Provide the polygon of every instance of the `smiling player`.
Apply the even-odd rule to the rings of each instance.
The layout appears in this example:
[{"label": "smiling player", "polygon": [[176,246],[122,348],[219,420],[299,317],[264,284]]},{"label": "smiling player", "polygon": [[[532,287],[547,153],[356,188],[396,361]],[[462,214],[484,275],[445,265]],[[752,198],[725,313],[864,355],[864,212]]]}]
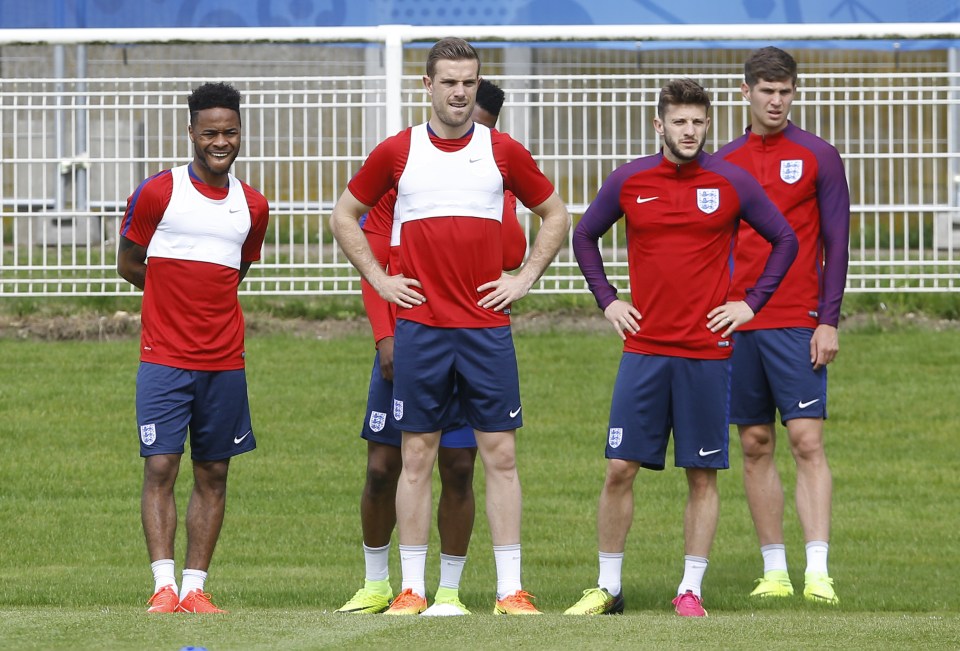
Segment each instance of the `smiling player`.
[{"label": "smiling player", "polygon": [[[129,198],[120,229],[118,273],[143,291],[141,349],[135,396],[141,455],[145,459],[141,506],[142,523],[156,586],[147,612],[221,613],[204,590],[207,572],[223,523],[229,458],[256,448],[249,411],[245,373],[244,322],[237,290],[251,264],[259,258],[268,220],[268,205],[263,195],[228,173],[241,148],[240,93],[227,84],[203,84],[188,97],[190,120],[188,134],[195,150],[192,163],[161,172],[143,182]],[[178,516],[173,492],[189,430],[194,484],[187,512],[187,552],[180,590],[176,585],[173,555]]]}]

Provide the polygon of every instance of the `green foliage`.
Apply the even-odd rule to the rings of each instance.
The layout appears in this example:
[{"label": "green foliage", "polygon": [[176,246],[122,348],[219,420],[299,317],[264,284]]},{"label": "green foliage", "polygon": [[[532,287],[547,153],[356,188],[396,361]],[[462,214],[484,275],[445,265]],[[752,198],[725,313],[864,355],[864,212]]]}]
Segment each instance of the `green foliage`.
[{"label": "green foliage", "polygon": [[335,319],[347,319],[365,316],[365,311],[360,295],[334,295],[332,296],[294,296],[284,297],[262,296],[244,296],[241,300],[245,312],[249,314],[266,314],[274,317],[289,319],[294,318],[312,320]]},{"label": "green foliage", "polygon": [[[907,292],[873,293],[859,293],[847,292],[843,304],[843,317],[874,314],[897,317],[912,313],[940,319],[960,320],[960,292],[911,293]],[[318,295],[267,296],[244,295],[240,298],[247,314],[264,314],[280,318],[299,318],[313,320],[355,318],[365,314],[360,295]],[[20,316],[66,316],[80,314],[110,315],[116,311],[139,312],[142,297],[138,291],[124,296],[44,297],[7,298],[0,301],[0,314]],[[513,306],[513,315],[554,312],[566,314],[595,316],[599,313],[592,295],[585,293],[553,294],[532,292]]]},{"label": "green foliage", "polygon": [[893,317],[903,317],[909,314],[922,315],[933,318],[956,320],[960,319],[960,293],[846,293],[843,304],[843,312],[845,316],[860,314],[883,314]]},{"label": "green foliage", "polygon": [[[687,486],[682,471],[641,472],[636,484],[636,512],[623,566],[627,615],[587,620],[559,615],[596,581],[596,505],[604,473],[603,449],[610,395],[619,357],[619,345],[612,333],[517,335],[526,425],[518,436],[519,466],[524,488],[524,582],[548,615],[541,618],[495,618],[491,615],[495,577],[485,512],[482,468],[477,470],[477,522],[460,594],[474,617],[431,621],[336,615],[331,613],[361,585],[363,572],[358,504],[364,477],[365,446],[358,436],[372,359],[368,337],[317,340],[287,335],[253,337],[248,342],[249,388],[258,450],[232,462],[227,518],[206,587],[230,616],[147,616],[144,612],[152,583],[139,520],[140,473],[133,403],[137,356],[136,341],[61,342],[0,341],[0,542],[0,648],[173,650],[191,644],[215,651],[344,648],[559,648],[813,648],[951,648],[960,637],[960,598],[952,588],[960,578],[955,536],[960,459],[954,428],[960,419],[956,370],[960,365],[960,331],[844,332],[840,357],[832,367],[827,446],[836,485],[830,565],[842,602],[839,608],[810,607],[800,597],[775,604],[753,604],[746,597],[762,565],[743,495],[739,445],[731,441],[731,470],[721,474],[722,517],[704,587],[709,619],[681,621],[668,606],[682,572],[682,515]],[[794,584],[802,587],[803,539],[793,505],[795,472],[782,432],[777,462],[787,491],[786,542]],[[177,493],[182,518],[191,483],[189,461],[184,461]],[[434,533],[427,568],[428,590],[437,588],[438,542]],[[181,523],[175,548],[181,568],[186,534]],[[400,575],[395,550],[390,572],[397,589]]]},{"label": "green foliage", "polygon": [[590,293],[561,294],[530,293],[511,307],[513,315],[519,316],[542,313],[578,314],[592,316],[600,314],[595,300]]},{"label": "green foliage", "polygon": [[142,295],[138,292],[123,296],[92,296],[72,298],[42,297],[7,298],[0,301],[0,314],[22,317],[29,316],[51,317],[87,314],[92,315],[110,315],[118,311],[139,312],[142,301]]}]

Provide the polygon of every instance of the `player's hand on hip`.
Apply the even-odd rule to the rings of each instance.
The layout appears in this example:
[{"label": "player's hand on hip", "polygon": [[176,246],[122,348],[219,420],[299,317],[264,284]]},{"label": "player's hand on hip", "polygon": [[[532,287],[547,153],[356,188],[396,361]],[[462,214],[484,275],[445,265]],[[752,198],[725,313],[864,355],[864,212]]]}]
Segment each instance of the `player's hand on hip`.
[{"label": "player's hand on hip", "polygon": [[519,277],[503,272],[499,279],[485,283],[476,289],[480,293],[489,292],[478,301],[478,305],[483,308],[498,311],[506,309],[514,302],[522,298],[528,293],[530,286]]},{"label": "player's hand on hip", "polygon": [[424,303],[426,299],[417,289],[423,287],[418,280],[398,275],[384,277],[375,288],[380,296],[385,300],[405,308],[415,307]]},{"label": "player's hand on hip", "polygon": [[625,332],[632,334],[637,334],[640,330],[640,321],[643,317],[637,308],[630,303],[617,298],[604,309],[604,316],[614,327],[622,340],[626,341],[626,336]]},{"label": "player's hand on hip", "polygon": [[816,371],[830,363],[835,359],[839,349],[839,342],[838,331],[835,326],[824,324],[819,324],[814,332],[810,342],[810,348],[811,362]]},{"label": "player's hand on hip", "polygon": [[755,315],[753,311],[745,301],[731,301],[710,311],[707,316],[708,320],[707,327],[713,333],[723,330],[721,336],[725,338],[730,336],[738,327],[752,320]]}]

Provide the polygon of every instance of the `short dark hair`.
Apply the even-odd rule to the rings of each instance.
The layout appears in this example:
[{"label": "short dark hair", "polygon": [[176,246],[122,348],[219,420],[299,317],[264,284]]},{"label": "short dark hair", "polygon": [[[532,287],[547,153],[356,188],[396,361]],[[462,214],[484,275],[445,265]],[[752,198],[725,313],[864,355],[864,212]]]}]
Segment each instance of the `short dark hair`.
[{"label": "short dark hair", "polygon": [[489,113],[494,116],[499,116],[505,97],[504,91],[494,83],[482,78],[479,84],[476,98],[476,102],[478,106]]},{"label": "short dark hair", "polygon": [[473,60],[477,61],[477,73],[479,76],[480,66],[480,60],[478,52],[473,46],[463,39],[453,37],[449,37],[441,40],[434,44],[429,53],[426,63],[426,74],[430,79],[434,79],[436,63],[441,60],[461,61],[462,60]]},{"label": "short dark hair", "polygon": [[190,114],[190,123],[193,124],[199,111],[211,108],[226,108],[235,111],[240,117],[241,94],[233,86],[219,81],[218,83],[206,83],[194,89],[188,98],[188,106]]},{"label": "short dark hair", "polygon": [[661,89],[657,112],[662,120],[668,105],[695,105],[702,106],[709,112],[711,103],[708,93],[698,82],[688,78],[683,78],[670,81]]},{"label": "short dark hair", "polygon": [[754,50],[744,63],[744,80],[749,87],[753,87],[761,80],[772,82],[778,82],[790,80],[796,87],[798,75],[796,62],[790,54],[778,48],[770,46]]}]

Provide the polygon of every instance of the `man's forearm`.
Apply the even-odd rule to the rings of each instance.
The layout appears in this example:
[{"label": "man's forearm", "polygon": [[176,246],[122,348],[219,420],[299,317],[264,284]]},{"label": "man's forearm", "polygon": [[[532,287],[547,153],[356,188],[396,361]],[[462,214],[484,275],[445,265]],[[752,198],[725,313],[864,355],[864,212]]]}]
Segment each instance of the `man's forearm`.
[{"label": "man's forearm", "polygon": [[330,223],[331,229],[338,244],[348,259],[368,282],[379,291],[379,281],[387,275],[374,255],[356,219],[348,215],[341,215],[335,210],[331,216]]},{"label": "man's forearm", "polygon": [[546,269],[556,256],[566,239],[570,225],[570,217],[564,205],[557,199],[558,206],[551,207],[550,211],[542,215],[543,222],[531,249],[528,259],[519,272],[517,276],[522,278],[532,286],[542,275]]}]

